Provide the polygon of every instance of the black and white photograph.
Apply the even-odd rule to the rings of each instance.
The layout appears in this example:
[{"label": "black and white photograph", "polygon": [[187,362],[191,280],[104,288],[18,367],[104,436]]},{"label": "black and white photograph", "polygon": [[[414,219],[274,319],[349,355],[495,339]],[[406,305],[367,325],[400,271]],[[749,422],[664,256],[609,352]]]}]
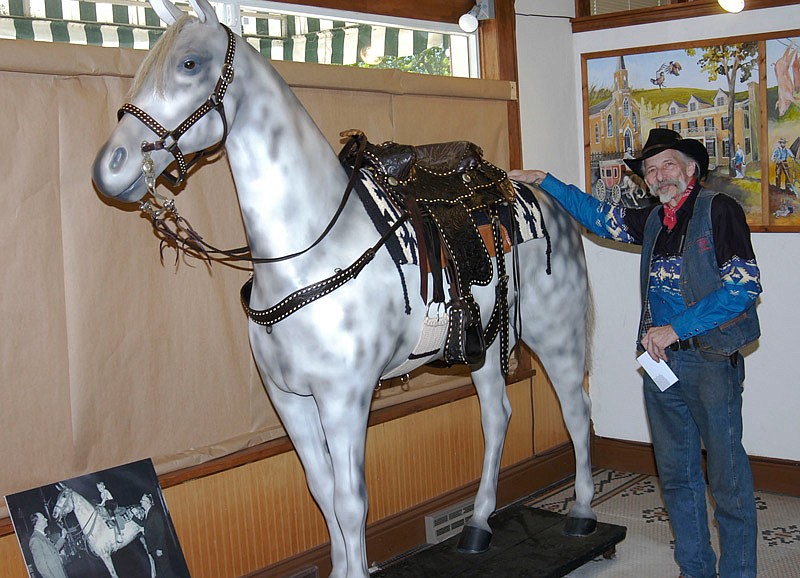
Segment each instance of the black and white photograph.
[{"label": "black and white photograph", "polygon": [[30,578],[190,578],[189,573],[151,459],[139,461],[5,496],[7,505]]}]

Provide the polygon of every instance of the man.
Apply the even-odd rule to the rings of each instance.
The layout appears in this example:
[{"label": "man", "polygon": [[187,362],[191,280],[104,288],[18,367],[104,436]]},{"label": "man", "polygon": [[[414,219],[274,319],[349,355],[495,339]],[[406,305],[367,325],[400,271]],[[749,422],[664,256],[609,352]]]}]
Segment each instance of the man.
[{"label": "man", "polygon": [[144,539],[147,551],[153,560],[155,567],[155,577],[160,578],[173,578],[177,576],[172,567],[167,544],[168,532],[164,518],[160,511],[153,506],[153,497],[149,494],[144,494],[139,501],[144,515],[141,519],[135,516],[133,520],[144,528]]},{"label": "man", "polygon": [[60,537],[56,545],[47,536],[46,531],[48,524],[46,517],[40,512],[36,512],[30,517],[34,525],[34,530],[29,540],[29,547],[35,568],[42,578],[67,578],[59,553],[65,541],[66,530],[62,528]]},{"label": "man", "polygon": [[[786,138],[780,138],[777,146],[773,152],[771,159],[775,164],[775,186],[780,189],[785,189],[785,185],[791,184],[792,180],[790,175],[788,159],[794,157],[792,151],[786,147]],[[785,183],[782,187],[782,182]]]},{"label": "man", "polygon": [[644,396],[660,480],[675,538],[675,557],[683,578],[714,578],[717,574],[716,556],[711,547],[706,510],[706,488],[702,469],[701,442],[706,447],[709,483],[716,505],[715,514],[719,527],[721,551],[719,563],[719,578],[753,578],[756,574],[756,516],[752,477],[747,456],[742,445],[742,385],[745,364],[738,350],[761,335],[754,304],[762,289],[743,209],[730,197],[703,189],[699,181],[707,174],[709,159],[705,146],[668,129],[652,129],[640,158],[625,161],[632,170],[643,177],[661,203],[655,207],[628,209],[601,202],[541,171],[512,171],[511,178],[539,185],[589,230],[606,238],[642,245],[641,280],[642,306],[638,346],[656,360],[666,361],[679,380],[663,392],[648,375],[644,374]]}]

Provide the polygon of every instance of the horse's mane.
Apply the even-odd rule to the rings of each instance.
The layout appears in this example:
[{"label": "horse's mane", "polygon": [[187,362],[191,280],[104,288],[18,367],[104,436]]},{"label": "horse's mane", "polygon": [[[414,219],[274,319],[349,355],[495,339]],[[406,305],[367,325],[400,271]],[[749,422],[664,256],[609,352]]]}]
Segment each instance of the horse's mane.
[{"label": "horse's mane", "polygon": [[182,16],[172,25],[166,28],[159,40],[148,53],[136,74],[133,85],[128,94],[127,101],[142,88],[144,81],[153,69],[160,71],[155,78],[155,92],[163,98],[167,71],[166,60],[173,49],[182,28],[188,23],[197,19],[187,14]]}]

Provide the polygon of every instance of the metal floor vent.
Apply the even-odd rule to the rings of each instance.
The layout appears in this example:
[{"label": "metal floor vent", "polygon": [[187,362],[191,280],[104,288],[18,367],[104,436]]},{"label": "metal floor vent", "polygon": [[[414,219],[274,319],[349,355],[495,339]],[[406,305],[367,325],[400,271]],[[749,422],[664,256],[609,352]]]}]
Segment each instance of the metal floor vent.
[{"label": "metal floor vent", "polygon": [[437,544],[446,540],[459,533],[468,520],[472,517],[474,506],[474,501],[468,500],[469,501],[460,502],[438,512],[425,516],[425,520],[426,540],[428,544]]}]

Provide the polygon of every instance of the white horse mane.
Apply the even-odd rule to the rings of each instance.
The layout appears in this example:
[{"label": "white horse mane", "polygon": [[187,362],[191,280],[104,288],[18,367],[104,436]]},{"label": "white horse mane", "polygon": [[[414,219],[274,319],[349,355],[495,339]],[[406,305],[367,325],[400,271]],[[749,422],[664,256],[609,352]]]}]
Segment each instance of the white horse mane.
[{"label": "white horse mane", "polygon": [[158,41],[148,53],[139,68],[134,78],[134,83],[125,99],[129,101],[142,87],[151,70],[159,71],[155,78],[155,91],[158,96],[163,97],[166,83],[166,76],[169,70],[165,63],[171,54],[178,37],[183,27],[190,22],[198,20],[193,16],[186,14],[178,19],[173,26],[168,26]]}]

